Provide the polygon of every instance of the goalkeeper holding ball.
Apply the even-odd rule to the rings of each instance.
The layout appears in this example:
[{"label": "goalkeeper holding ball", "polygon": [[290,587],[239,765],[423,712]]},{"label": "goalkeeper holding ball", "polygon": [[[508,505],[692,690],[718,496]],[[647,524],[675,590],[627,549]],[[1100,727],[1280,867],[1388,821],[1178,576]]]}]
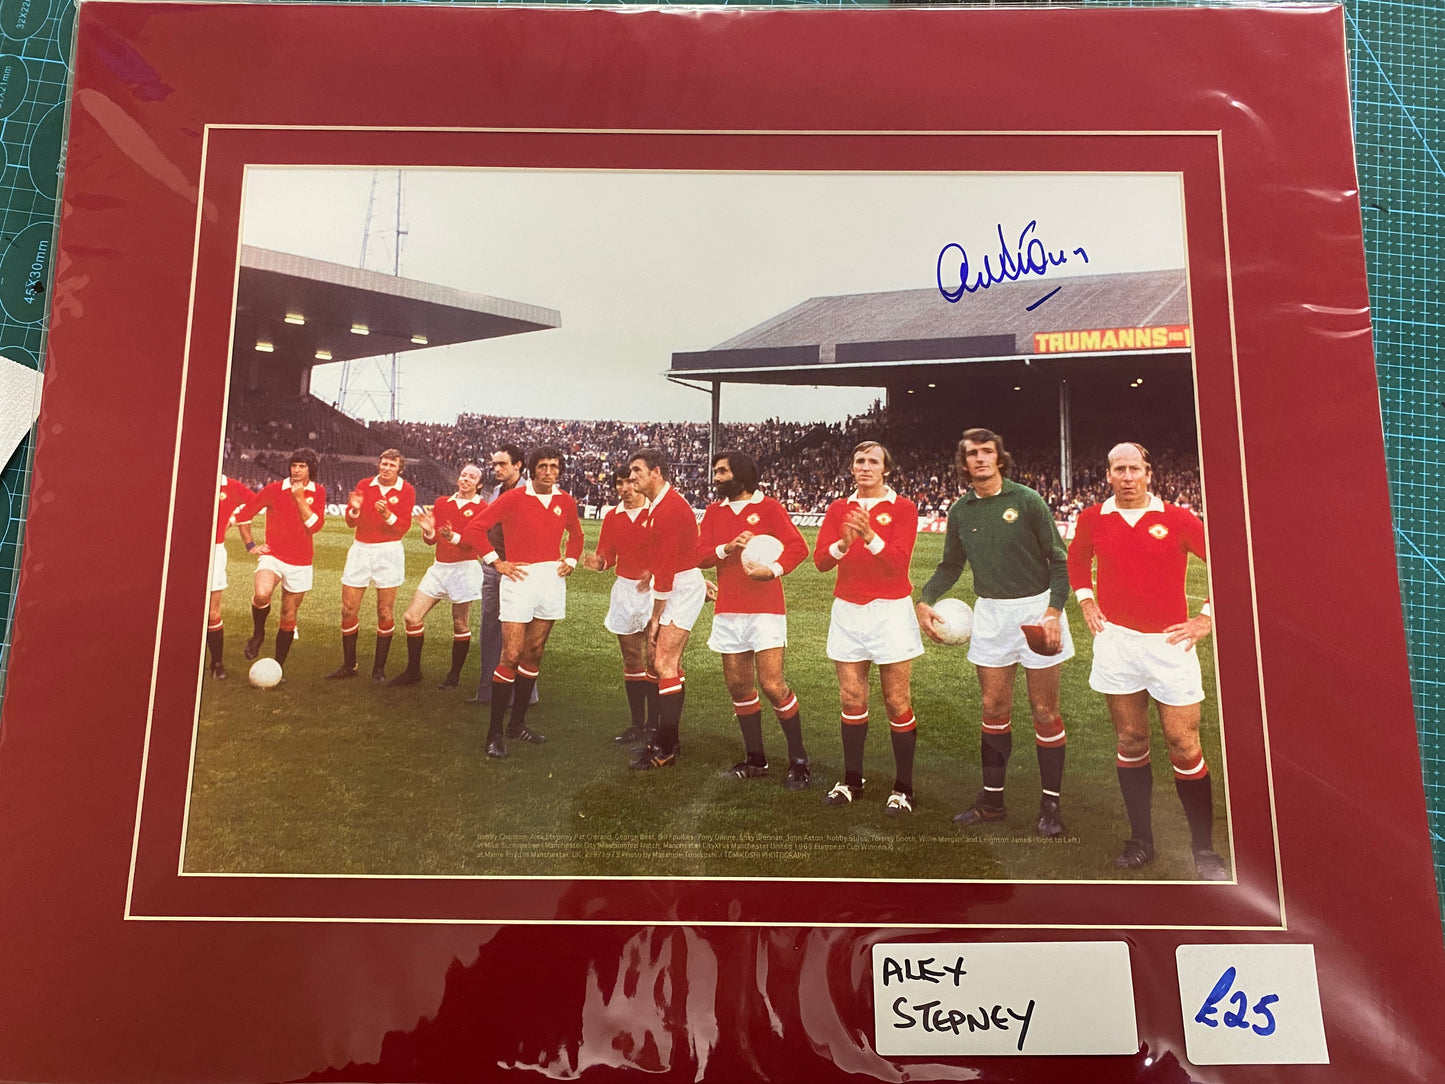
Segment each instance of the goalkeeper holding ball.
[{"label": "goalkeeper holding ball", "polygon": [[921,629],[936,642],[943,642],[933,604],[959,579],[966,562],[972,562],[977,599],[968,658],[977,668],[983,707],[981,752],[983,788],[973,806],[953,817],[963,828],[1005,820],[1004,783],[1012,745],[1011,712],[1017,667],[1024,666],[1036,742],[1042,790],[1037,828],[1039,835],[1054,839],[1064,834],[1059,805],[1067,739],[1059,711],[1060,665],[1074,654],[1068,624],[1061,614],[1069,592],[1066,550],[1046,503],[1037,492],[1007,478],[1011,460],[999,435],[987,429],[968,429],[958,445],[956,463],[972,487],[949,511],[942,561],[922,589],[916,609]]}]

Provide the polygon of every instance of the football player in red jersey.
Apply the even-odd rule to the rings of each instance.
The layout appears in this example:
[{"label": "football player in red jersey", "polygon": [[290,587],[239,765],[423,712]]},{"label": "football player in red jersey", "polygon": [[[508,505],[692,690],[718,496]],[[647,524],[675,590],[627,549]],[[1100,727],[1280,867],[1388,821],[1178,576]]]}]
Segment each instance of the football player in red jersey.
[{"label": "football player in red jersey", "polygon": [[436,559],[425,574],[403,616],[409,660],[404,671],[387,682],[388,686],[406,686],[420,683],[426,616],[439,600],[446,598],[451,602],[453,631],[451,668],[439,688],[456,687],[470,648],[470,612],[472,602],[481,598],[482,567],[478,561],[460,550],[461,534],[467,523],[487,506],[478,492],[482,476],[480,466],[468,462],[459,472],[455,494],[440,499],[417,518],[426,545],[436,546]]},{"label": "football player in red jersey", "polygon": [[595,552],[583,558],[584,567],[597,572],[616,567],[616,574],[603,627],[617,636],[623,660],[624,680],[631,723],[614,741],[628,745],[647,741],[649,704],[652,708],[652,727],[656,726],[656,677],[647,670],[647,626],[652,613],[651,582],[647,567],[647,501],[635,487],[625,466],[614,471],[614,483],[619,502],[604,516]]},{"label": "football player in red jersey", "polygon": [[656,448],[641,448],[631,455],[628,468],[634,485],[649,501],[648,567],[651,574],[653,609],[647,628],[648,643],[658,680],[659,720],[656,734],[630,766],[634,770],[650,770],[673,766],[678,755],[680,724],[685,698],[681,662],[691,631],[708,596],[706,581],[696,566],[697,520],[690,503],[670,485],[671,465],[665,454]]},{"label": "football player in red jersey", "polygon": [[1114,496],[1080,513],[1068,555],[1069,578],[1095,640],[1090,686],[1105,696],[1117,741],[1117,773],[1131,827],[1131,836],[1115,863],[1121,869],[1138,869],[1154,861],[1151,808],[1153,777],[1150,761],[1150,699],[1155,701],[1174,772],[1175,785],[1190,827],[1196,874],[1203,880],[1228,880],[1226,864],[1213,848],[1212,786],[1199,738],[1204,685],[1195,644],[1212,631],[1211,605],[1206,601],[1194,617],[1189,617],[1185,586],[1189,555],[1206,558],[1203,524],[1190,510],[1165,503],[1148,491],[1152,473],[1147,451],[1141,445],[1125,442],[1114,447],[1108,455],[1108,477]]},{"label": "football player in red jersey", "polygon": [[[247,551],[258,557],[252,604],[253,634],[244,647],[245,658],[256,659],[263,644],[271,600],[278,583],[283,591],[275,650],[276,661],[284,665],[295,635],[297,613],[313,583],[313,537],[324,525],[326,493],[324,487],[314,480],[320,468],[317,453],[307,446],[294,451],[288,461],[289,480],[269,483],[236,514],[237,529]],[[266,509],[266,541],[255,543],[250,525],[255,514]]]},{"label": "football player in red jersey", "polygon": [[231,524],[235,522],[237,512],[255,497],[255,493],[238,480],[221,473],[219,483],[207,633],[207,644],[211,658],[210,671],[215,678],[224,679],[227,675],[222,659],[224,640],[222,609],[223,591],[228,587],[225,536]]},{"label": "football player in red jersey", "polygon": [[[537,745],[546,739],[526,726],[526,714],[545,646],[555,621],[565,618],[566,602],[565,580],[574,570],[584,549],[584,537],[574,499],[556,487],[565,463],[562,452],[553,446],[533,448],[527,459],[530,480],[523,486],[508,490],[472,520],[462,533],[462,551],[481,554],[483,562],[496,569],[501,578],[500,617],[502,632],[502,655],[493,677],[486,755],[499,759],[508,755],[503,738],[503,723],[512,707],[505,736]],[[508,557],[502,559],[487,537],[488,529],[501,523]],[[565,553],[561,549],[564,532],[566,536]]]},{"label": "football player in red jersey", "polygon": [[826,653],[834,661],[840,687],[845,776],[824,798],[826,805],[848,806],[864,793],[863,760],[868,723],[869,667],[876,662],[888,717],[895,762],[895,781],[885,809],[891,816],[913,812],[913,767],[917,723],[911,706],[911,660],[924,652],[911,598],[910,562],[916,540],[918,517],[916,505],[886,484],[892,468],[892,455],[878,442],[866,441],[854,448],[850,467],[857,487],[853,495],[830,503],[816,541],[813,560],[820,571],[838,570]]},{"label": "football player in red jersey", "polygon": [[385,667],[394,630],[394,607],[396,595],[405,575],[403,538],[410,526],[417,496],[411,484],[400,478],[405,460],[398,449],[388,449],[379,456],[377,475],[359,481],[350,493],[345,514],[346,523],[357,532],[349,551],[341,582],[341,628],[343,659],[341,667],[326,676],[330,679],[347,679],[357,676],[356,650],[361,602],[368,585],[376,588],[377,626],[372,678],[377,683],[385,682]]},{"label": "football player in red jersey", "polygon": [[[724,675],[744,742],[745,758],[722,774],[740,780],[765,776],[769,767],[764,747],[758,685],[769,701],[788,743],[788,789],[805,789],[812,780],[803,736],[799,704],[786,679],[783,666],[787,634],[785,599],[781,579],[808,557],[808,546],[783,505],[760,491],[757,462],[745,452],[730,450],[717,453],[713,461],[713,480],[719,500],[708,507],[699,529],[698,568],[718,567],[714,620],[708,646],[722,657]],[[767,564],[751,561],[745,551],[751,538],[766,535],[779,540],[783,552]]]}]

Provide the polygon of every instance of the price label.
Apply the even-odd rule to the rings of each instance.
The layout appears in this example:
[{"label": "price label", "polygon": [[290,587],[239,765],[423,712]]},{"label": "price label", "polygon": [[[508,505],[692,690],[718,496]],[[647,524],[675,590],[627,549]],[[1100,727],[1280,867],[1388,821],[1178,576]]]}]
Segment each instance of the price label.
[{"label": "price label", "polygon": [[1293,944],[1181,945],[1176,951],[1187,1055],[1195,1065],[1250,1064],[1325,1064],[1329,1062],[1320,1003],[1313,946]]},{"label": "price label", "polygon": [[873,979],[875,1003],[875,1048],[881,1055],[997,1055],[1134,1054],[1139,1050],[1128,945],[1121,942],[1048,942],[953,944],[881,944],[873,946]]}]

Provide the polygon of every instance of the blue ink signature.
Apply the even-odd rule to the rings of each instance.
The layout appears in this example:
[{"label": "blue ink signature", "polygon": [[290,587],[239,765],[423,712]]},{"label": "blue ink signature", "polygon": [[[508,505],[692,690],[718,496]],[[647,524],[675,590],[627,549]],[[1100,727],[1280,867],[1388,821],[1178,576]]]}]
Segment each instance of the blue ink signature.
[{"label": "blue ink signature", "polygon": [[[1037,230],[1037,220],[1031,220],[1018,235],[1017,243],[1011,247],[1006,237],[1001,223],[996,226],[999,243],[996,266],[994,253],[984,257],[982,270],[972,272],[966,249],[955,242],[947,243],[939,253],[937,264],[937,282],[940,293],[949,303],[957,303],[966,293],[970,294],[999,283],[1015,281],[1028,274],[1044,276],[1050,269],[1068,263],[1070,253],[1066,250],[1050,251],[1038,236],[1029,236]],[[951,267],[950,250],[956,250],[958,263],[957,288],[945,286],[945,266]],[[1090,259],[1082,246],[1071,251],[1087,264]]]}]

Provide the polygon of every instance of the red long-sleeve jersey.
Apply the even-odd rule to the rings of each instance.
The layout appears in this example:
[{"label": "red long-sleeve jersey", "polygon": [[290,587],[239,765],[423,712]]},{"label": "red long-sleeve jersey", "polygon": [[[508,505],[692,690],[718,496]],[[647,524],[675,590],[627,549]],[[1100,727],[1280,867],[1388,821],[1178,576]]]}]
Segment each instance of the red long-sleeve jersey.
[{"label": "red long-sleeve jersey", "polygon": [[850,509],[864,507],[857,493],[831,503],[817,537],[814,553],[815,564],[823,573],[838,567],[834,596],[859,605],[879,600],[910,597],[913,591],[908,571],[917,535],[918,515],[915,503],[889,489],[885,497],[877,501],[868,512],[875,536],[874,553],[859,539],[853,542],[840,560],[832,551],[832,546],[841,541],[843,519]]},{"label": "red long-sleeve jersey", "polygon": [[227,530],[234,520],[236,513],[255,497],[256,493],[236,479],[221,474],[219,481],[218,500],[215,534],[215,544],[223,544]]},{"label": "red long-sleeve jersey", "polygon": [[[346,523],[356,531],[356,542],[377,543],[401,540],[409,529],[416,500],[415,492],[410,483],[399,477],[391,486],[383,487],[378,476],[360,480],[352,489],[362,495],[361,508],[354,512],[348,500],[345,516]],[[378,512],[375,506],[378,500],[385,502],[389,510],[385,514]]]},{"label": "red long-sleeve jersey", "polygon": [[784,575],[790,572],[809,556],[807,544],[782,505],[774,499],[756,491],[749,501],[741,504],[718,502],[709,506],[700,525],[696,561],[699,568],[718,567],[718,593],[715,603],[715,613],[786,613],[782,578],[760,581],[749,578],[742,567],[740,550],[721,558],[718,550],[745,531],[775,536],[785,545],[776,563]]},{"label": "red long-sleeve jersey", "polygon": [[647,560],[649,540],[648,525],[648,510],[645,504],[629,511],[619,504],[604,516],[596,551],[603,559],[605,568],[615,567],[618,577],[635,580],[643,578],[648,572]]},{"label": "red long-sleeve jersey", "polygon": [[273,556],[287,564],[302,566],[313,564],[313,537],[324,525],[326,494],[324,487],[314,482],[307,484],[305,501],[311,513],[304,522],[292,493],[290,480],[277,480],[263,487],[236,515],[236,524],[248,523],[263,509],[267,510],[265,543]]},{"label": "red long-sleeve jersey", "polygon": [[[1100,610],[1108,621],[1139,632],[1156,633],[1188,620],[1188,604],[1184,593],[1189,553],[1206,559],[1203,523],[1191,512],[1151,496],[1151,505],[1132,527],[1111,499],[1080,512],[1068,554],[1069,583],[1076,592],[1094,590]],[[1098,566],[1096,579],[1093,568],[1096,557]]]},{"label": "red long-sleeve jersey", "polygon": [[648,516],[649,528],[648,567],[652,574],[654,597],[669,597],[677,574],[697,567],[696,554],[698,531],[696,515],[687,500],[667,483],[651,503]]},{"label": "red long-sleeve jersey", "polygon": [[527,564],[558,560],[564,532],[567,537],[565,557],[575,565],[584,548],[584,538],[576,504],[569,494],[555,489],[545,496],[537,494],[529,482],[504,493],[474,517],[463,531],[462,552],[466,555],[480,555],[488,565],[496,560],[495,551],[487,537],[487,530],[494,524],[502,524],[508,562]]},{"label": "red long-sleeve jersey", "polygon": [[434,536],[429,540],[423,534],[423,541],[436,547],[436,561],[442,563],[452,563],[476,559],[476,553],[464,553],[459,544],[451,541],[451,534],[462,535],[467,525],[488,506],[478,494],[465,500],[455,494],[435,501],[432,512],[435,530]]}]

